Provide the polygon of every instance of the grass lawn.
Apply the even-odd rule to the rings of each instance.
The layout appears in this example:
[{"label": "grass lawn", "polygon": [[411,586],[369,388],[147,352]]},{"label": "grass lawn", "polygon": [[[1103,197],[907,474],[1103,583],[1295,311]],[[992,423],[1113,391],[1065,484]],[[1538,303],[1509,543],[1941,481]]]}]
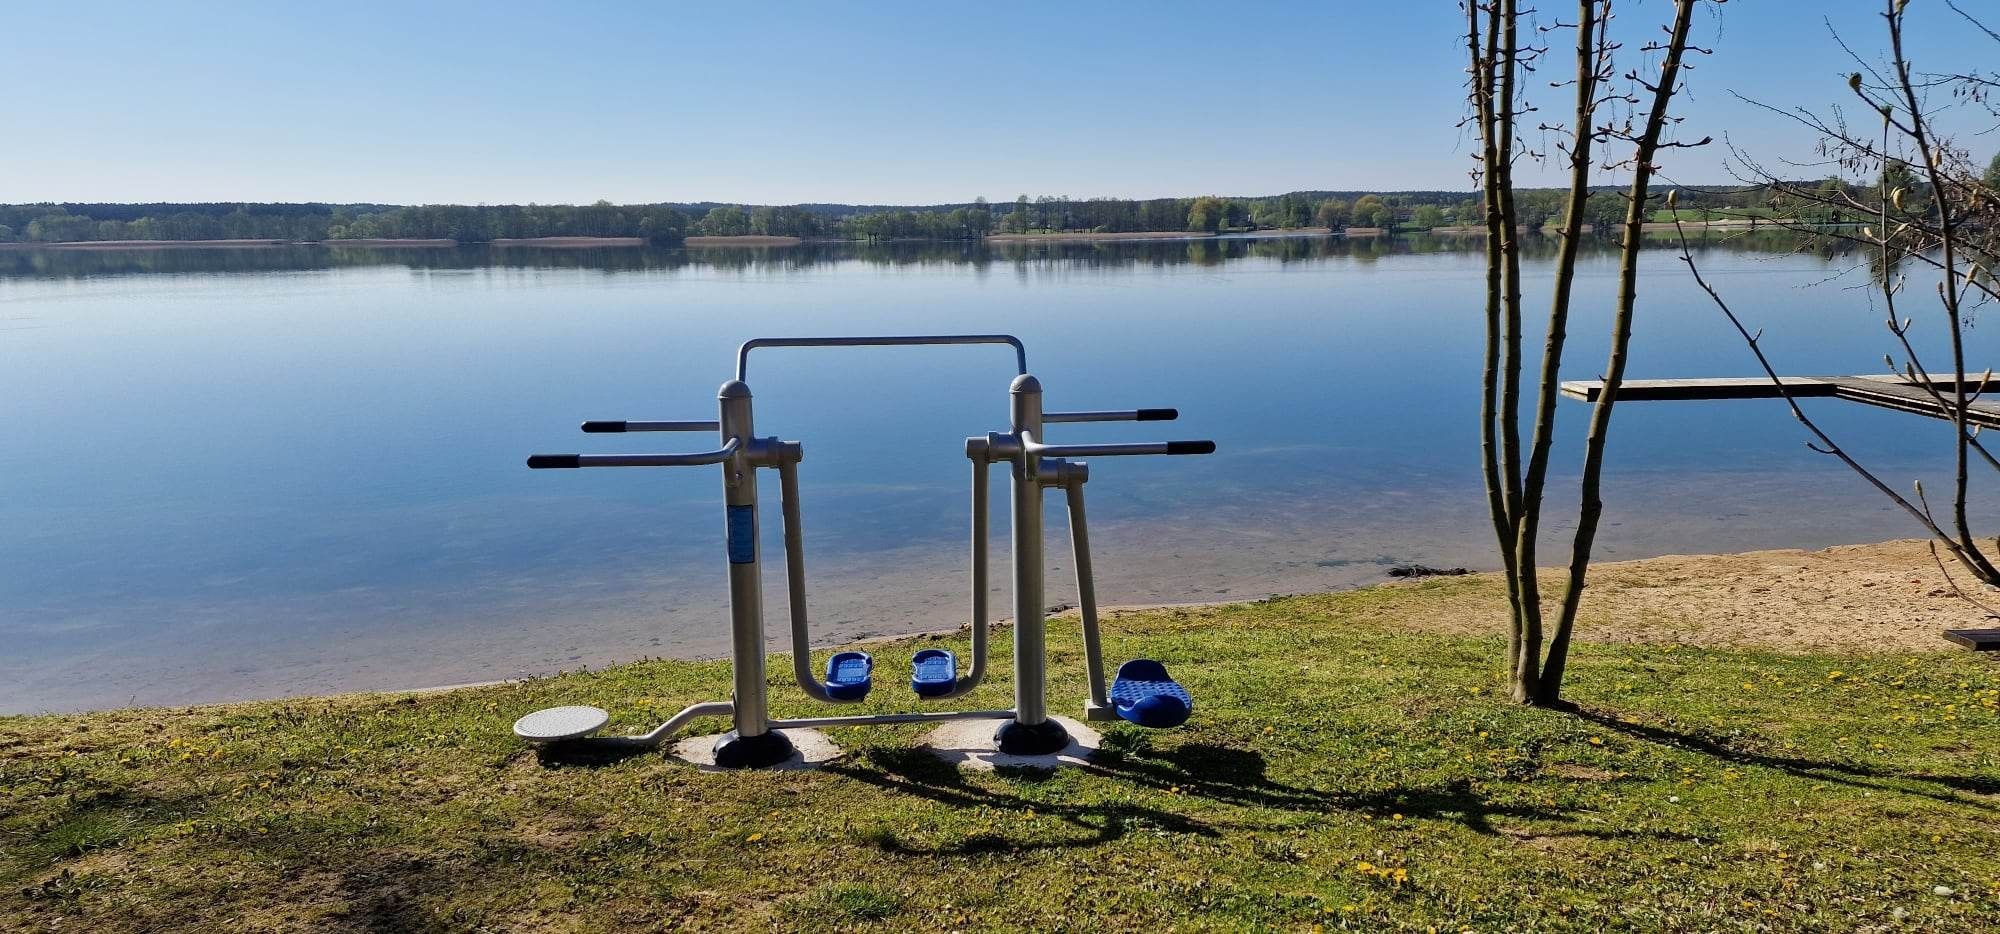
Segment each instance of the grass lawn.
[{"label": "grass lawn", "polygon": [[[23,930],[603,930],[676,926],[719,929],[1186,929],[1691,930],[1893,929],[1978,931],[2000,929],[2000,666],[1964,653],[1815,656],[1633,645],[1578,645],[1570,682],[1578,714],[1516,708],[1497,695],[1499,642],[1415,633],[1404,624],[1453,603],[1501,597],[1493,580],[1473,577],[1204,610],[1148,612],[1106,620],[1108,656],[1162,658],[1198,698],[1194,721],[1172,732],[1111,725],[1094,767],[1056,773],[960,774],[911,749],[917,727],[832,731],[848,755],[824,772],[705,774],[649,754],[596,764],[547,765],[508,735],[514,717],[550,703],[591,702],[614,711],[613,730],[646,728],[690,702],[727,696],[726,664],[658,662],[436,695],[360,697],[0,720],[0,928]],[[1074,716],[1082,685],[1077,635],[1061,624],[1051,629],[1053,696]],[[907,705],[893,680],[905,649],[886,646],[873,711]],[[1009,664],[999,637],[998,682],[961,703],[1004,707]],[[777,714],[814,709],[773,676]]]}]

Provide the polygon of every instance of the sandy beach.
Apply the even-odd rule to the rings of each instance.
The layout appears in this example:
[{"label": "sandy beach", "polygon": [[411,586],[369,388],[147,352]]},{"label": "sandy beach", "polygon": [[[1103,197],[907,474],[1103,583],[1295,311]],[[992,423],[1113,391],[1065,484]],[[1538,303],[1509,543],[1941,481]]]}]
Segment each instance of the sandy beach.
[{"label": "sandy beach", "polygon": [[492,246],[501,247],[587,248],[591,247],[644,246],[647,242],[645,238],[637,237],[538,237],[536,238],[497,238],[489,242]]},{"label": "sandy beach", "polygon": [[19,250],[53,249],[74,250],[139,250],[189,248],[259,248],[292,245],[293,241],[274,239],[222,239],[218,240],[121,240],[54,242],[0,242],[0,249]]},{"label": "sandy beach", "polygon": [[746,246],[795,246],[803,242],[800,238],[788,236],[741,235],[737,236],[692,236],[684,239],[683,244],[689,247]]}]

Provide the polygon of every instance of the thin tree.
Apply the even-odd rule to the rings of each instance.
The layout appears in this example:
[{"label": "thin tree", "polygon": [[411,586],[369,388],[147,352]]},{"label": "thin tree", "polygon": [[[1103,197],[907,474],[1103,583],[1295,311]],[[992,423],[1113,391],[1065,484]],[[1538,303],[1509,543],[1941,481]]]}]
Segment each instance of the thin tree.
[{"label": "thin tree", "polygon": [[[1610,420],[1624,372],[1636,300],[1637,258],[1660,150],[1707,143],[1679,143],[1664,138],[1679,121],[1669,111],[1688,67],[1689,37],[1696,6],[1717,0],[1672,0],[1673,17],[1662,38],[1639,51],[1660,57],[1657,75],[1627,70],[1624,85],[1612,87],[1619,44],[1609,39],[1614,0],[1578,0],[1575,22],[1548,27],[1544,32],[1573,31],[1575,58],[1573,78],[1552,85],[1573,90],[1575,108],[1568,126],[1539,126],[1553,137],[1569,177],[1539,371],[1532,398],[1533,426],[1523,463],[1522,413],[1524,368],[1520,222],[1513,172],[1518,159],[1535,157],[1517,141],[1517,120],[1530,112],[1520,89],[1546,50],[1524,35],[1519,0],[1472,0],[1465,4],[1471,111],[1479,142],[1477,177],[1482,185],[1487,233],[1486,338],[1482,386],[1481,451],[1489,510],[1507,584],[1510,612],[1508,673],[1512,696],[1518,703],[1558,706],[1566,662],[1601,510],[1601,473]],[[1545,607],[1537,574],[1537,552],[1581,228],[1586,219],[1593,169],[1631,171],[1620,233],[1621,267],[1603,388],[1591,413],[1579,491],[1580,509],[1561,595],[1554,608]],[[1597,163],[1599,146],[1631,147],[1619,158]]]},{"label": "thin tree", "polygon": [[[1919,71],[1905,55],[1906,0],[1884,0],[1886,64],[1879,68],[1849,51],[1858,68],[1848,79],[1849,89],[1880,122],[1872,132],[1806,110],[1757,105],[1801,123],[1819,136],[1818,151],[1838,169],[1880,179],[1867,204],[1846,185],[1813,185],[1780,179],[1741,151],[1734,153],[1751,176],[1774,192],[1774,201],[1812,206],[1821,217],[1868,217],[1871,221],[1857,230],[1815,225],[1796,218],[1780,218],[1780,224],[1815,235],[1864,245],[1873,255],[1873,284],[1886,312],[1886,326],[1903,358],[1900,367],[1892,353],[1885,361],[1923,391],[1951,423],[1954,474],[1948,516],[1937,516],[1920,481],[1910,497],[1900,494],[1849,454],[1798,405],[1762,347],[1762,331],[1753,332],[1701,274],[1683,230],[1680,235],[1683,262],[1741,337],[1813,440],[1807,446],[1842,462],[1920,524],[1929,533],[1933,558],[1956,593],[1972,601],[1951,579],[1940,550],[1984,585],[2000,587],[2000,569],[1970,529],[1967,505],[1973,457],[1999,472],[2000,462],[1980,440],[1978,427],[1968,423],[1972,404],[1994,383],[1992,369],[1976,377],[1966,373],[1964,331],[1976,306],[2000,298],[1991,269],[2000,258],[2000,198],[1967,152],[1937,130],[1937,117],[1956,103],[2000,118],[1993,93],[2000,88],[2000,73]],[[1937,375],[1925,364],[1910,336],[1918,321],[1902,312],[1911,269],[1928,270],[1937,302],[1935,317],[1948,341],[1951,372]],[[1980,33],[2000,44],[2000,35],[1949,0],[1944,5]]]}]

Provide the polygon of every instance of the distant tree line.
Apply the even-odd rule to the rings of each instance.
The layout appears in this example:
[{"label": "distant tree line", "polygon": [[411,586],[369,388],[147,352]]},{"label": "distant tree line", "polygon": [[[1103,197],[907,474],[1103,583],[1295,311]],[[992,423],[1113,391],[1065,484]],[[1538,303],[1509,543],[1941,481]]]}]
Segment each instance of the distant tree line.
[{"label": "distant tree line", "polygon": [[[560,236],[634,237],[670,244],[688,237],[754,235],[847,240],[973,240],[992,233],[1035,234],[1187,231],[1206,232],[1353,227],[1415,230],[1484,225],[1484,207],[1479,195],[1444,191],[1370,192],[1303,191],[1274,196],[1135,199],[1018,196],[1011,204],[991,205],[983,197],[967,204],[908,206],[822,204],[770,206],[720,204],[456,205],[181,203],[121,204],[55,203],[0,205],[0,242],[262,239],[296,241],[363,239],[447,239],[464,242]],[[1784,218],[1813,224],[1860,220],[1764,185],[1711,190],[1682,189],[1678,204],[1682,220]],[[1518,220],[1530,229],[1561,220],[1565,193],[1557,189],[1519,189],[1515,194]],[[1584,207],[1591,225],[1611,226],[1624,215],[1624,194],[1609,188],[1591,193]],[[1866,200],[1878,187],[1830,177],[1817,185],[1828,191],[1843,190]],[[1890,166],[1888,184],[1925,196],[1907,166]],[[1674,219],[1663,210],[1655,220]]]}]

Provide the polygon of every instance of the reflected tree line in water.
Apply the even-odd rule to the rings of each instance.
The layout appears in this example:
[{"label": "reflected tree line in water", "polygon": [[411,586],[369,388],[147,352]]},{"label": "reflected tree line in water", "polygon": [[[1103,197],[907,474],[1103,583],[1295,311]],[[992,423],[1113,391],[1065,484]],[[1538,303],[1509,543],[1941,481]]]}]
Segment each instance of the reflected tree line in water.
[{"label": "reflected tree line in water", "polygon": [[[1212,237],[1118,241],[956,242],[950,241],[810,242],[794,246],[693,248],[631,247],[551,248],[463,246],[455,247],[359,247],[293,246],[148,249],[49,249],[0,251],[0,277],[73,278],[139,274],[254,274],[397,266],[415,270],[524,269],[617,272],[673,271],[693,267],[750,272],[785,272],[853,262],[886,267],[1051,264],[1092,268],[1214,266],[1252,259],[1292,263],[1341,259],[1367,261],[1401,255],[1483,252],[1483,236],[1418,234],[1375,237]],[[1851,241],[1772,229],[1749,232],[1714,233],[1696,241],[1699,249],[1742,252],[1811,254],[1830,260],[1857,253]],[[1523,258],[1553,258],[1557,245],[1554,237],[1531,236],[1523,239]],[[1579,246],[1585,255],[1614,255],[1616,243],[1608,237],[1589,237]],[[1663,248],[1672,246],[1669,232],[1655,237]]]}]

